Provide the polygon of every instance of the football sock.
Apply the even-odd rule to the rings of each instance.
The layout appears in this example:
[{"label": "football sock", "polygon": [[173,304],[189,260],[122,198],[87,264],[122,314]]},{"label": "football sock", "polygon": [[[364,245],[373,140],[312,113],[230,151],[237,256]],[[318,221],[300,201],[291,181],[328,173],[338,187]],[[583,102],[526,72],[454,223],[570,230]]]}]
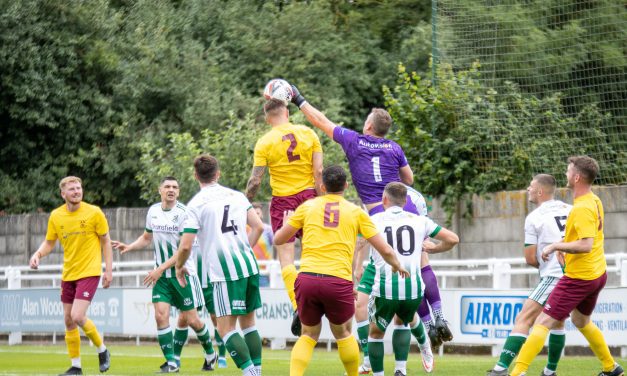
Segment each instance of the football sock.
[{"label": "football sock", "polygon": [[549,331],[549,329],[542,325],[536,324],[532,329],[527,339],[521,349],[515,366],[511,374],[513,376],[519,376],[527,371],[529,366],[532,361],[542,349]]},{"label": "football sock", "polygon": [[282,278],[289,297],[291,303],[294,311],[296,311],[297,305],[295,298],[294,286],[296,278],[298,273],[294,265],[289,265],[284,267],[281,271]]},{"label": "football sock", "polygon": [[369,338],[369,345],[368,343],[369,351],[369,355],[371,367],[373,373],[383,372],[384,368],[383,369],[384,359],[384,346],[383,339],[379,339]]},{"label": "football sock", "polygon": [[254,326],[243,330],[244,339],[249,350],[250,355],[252,363],[257,367],[261,367],[262,357],[262,340],[258,332]]},{"label": "football sock", "polygon": [[587,340],[593,352],[602,364],[602,370],[605,372],[613,371],[615,362],[610,353],[609,349],[602,333],[596,325],[591,320],[587,325],[582,328],[578,328]]},{"label": "football sock", "polygon": [[395,326],[392,337],[392,345],[394,356],[396,361],[407,361],[408,357],[411,334],[409,328],[404,326]]},{"label": "football sock", "polygon": [[188,327],[182,328],[176,327],[173,337],[173,352],[176,359],[180,361],[180,356],[182,352],[183,347],[187,341],[188,335]]},{"label": "football sock", "polygon": [[86,319],[86,321],[82,328],[85,334],[91,341],[94,345],[95,346],[100,348],[102,346],[103,342],[103,341],[95,325],[92,320],[88,319]]},{"label": "football sock", "polygon": [[337,339],[337,343],[339,355],[342,362],[346,371],[347,375],[357,375],[358,373],[360,356],[359,355],[359,346],[357,341],[353,334],[349,336],[338,340]]},{"label": "football sock", "polygon": [[357,323],[357,332],[362,351],[363,351],[364,357],[368,357],[368,342],[369,326],[369,322],[367,319],[366,321],[362,321]]},{"label": "football sock", "polygon": [[511,364],[519,352],[528,337],[519,333],[514,333],[510,334],[505,343],[499,358],[497,364],[501,369],[494,369],[499,370],[504,369],[508,369]]},{"label": "football sock", "polygon": [[[317,342],[313,339],[305,335],[301,335],[298,339],[293,347],[291,352],[290,363],[290,376],[299,376],[304,375],[310,361],[312,357],[314,348],[315,348]],[[339,347],[339,340],[338,345]]]},{"label": "football sock", "polygon": [[[203,325],[203,326],[200,330],[196,332],[197,337],[203,348],[206,355],[211,355],[215,352],[214,351],[212,344],[210,335],[208,329],[206,325]],[[213,356],[211,356],[207,359],[213,359]]]},{"label": "football sock", "polygon": [[222,339],[217,329],[215,329],[214,332],[214,337],[216,344],[218,347],[218,352],[220,357],[225,357],[226,355],[226,348]]},{"label": "football sock", "polygon": [[563,350],[565,346],[565,333],[564,328],[560,330],[551,330],[549,335],[548,358],[547,364],[546,368],[551,371],[556,371],[558,363],[562,354]]},{"label": "football sock", "polygon": [[426,340],[426,330],[421,320],[417,320],[415,325],[410,329],[411,334],[414,336],[420,345],[424,345]]},{"label": "football sock", "polygon": [[231,357],[238,368],[243,370],[251,366],[253,366],[248,348],[244,340],[239,333],[235,329],[225,335],[224,340],[227,349]]},{"label": "football sock", "polygon": [[170,326],[158,330],[158,341],[161,348],[163,354],[167,362],[174,365],[176,364],[174,356],[173,347],[173,335]]},{"label": "football sock", "polygon": [[68,351],[69,357],[72,359],[77,359],[78,357],[80,363],[80,335],[78,327],[68,331],[66,329],[65,338],[66,344]]}]

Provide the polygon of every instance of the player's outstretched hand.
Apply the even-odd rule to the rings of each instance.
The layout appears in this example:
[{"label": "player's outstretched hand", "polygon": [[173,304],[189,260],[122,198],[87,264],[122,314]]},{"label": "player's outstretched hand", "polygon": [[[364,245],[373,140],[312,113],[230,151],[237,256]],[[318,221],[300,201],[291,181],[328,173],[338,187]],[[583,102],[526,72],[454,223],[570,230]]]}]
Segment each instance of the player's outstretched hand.
[{"label": "player's outstretched hand", "polygon": [[189,273],[187,269],[187,268],[183,266],[182,268],[176,268],[176,277],[178,282],[181,287],[186,287],[187,283],[185,276],[190,274]]},{"label": "player's outstretched hand", "polygon": [[129,251],[130,250],[128,245],[119,241],[113,240],[111,243],[113,248],[118,249],[116,250],[120,251],[120,254],[123,254]]},{"label": "player's outstretched hand", "polygon": [[305,98],[301,94],[296,86],[292,84],[291,86],[292,90],[292,97],[291,102],[295,104],[297,107],[301,108],[306,102]]},{"label": "player's outstretched hand", "polygon": [[542,252],[542,258],[544,261],[548,261],[550,257],[551,254],[557,250],[556,247],[556,243],[552,243],[545,247]]}]

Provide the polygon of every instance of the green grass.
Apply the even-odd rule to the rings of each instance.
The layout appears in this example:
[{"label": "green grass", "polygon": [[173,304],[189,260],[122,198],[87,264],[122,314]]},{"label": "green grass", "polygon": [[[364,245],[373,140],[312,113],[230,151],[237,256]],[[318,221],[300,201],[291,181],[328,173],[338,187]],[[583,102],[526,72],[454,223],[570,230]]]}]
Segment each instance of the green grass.
[{"label": "green grass", "polygon": [[[45,375],[58,374],[69,367],[69,361],[64,344],[39,346],[26,345],[12,346],[0,346],[0,375]],[[120,375],[143,375],[155,373],[163,359],[157,344],[147,344],[142,346],[116,345],[109,345],[112,356],[112,366],[105,376]],[[486,356],[468,356],[446,355],[442,357],[437,356],[434,375],[484,375],[497,359]],[[329,352],[323,349],[317,349],[310,364],[307,375],[316,376],[326,376],[343,375],[343,369],[336,350]],[[559,368],[559,376],[578,376],[597,375],[600,370],[600,364],[594,357],[576,357],[568,356],[563,358]],[[263,371],[266,376],[289,375],[289,351],[274,351],[264,347],[263,360]],[[200,345],[192,344],[183,350],[181,374],[190,375],[208,374],[199,371],[203,361]],[[84,346],[81,350],[84,373],[89,374],[98,374],[96,350],[92,347]],[[409,375],[424,375],[418,353],[412,352],[408,364]],[[546,361],[546,357],[538,357],[527,374],[535,376],[539,374]],[[210,374],[219,375],[241,375],[241,371],[237,370],[229,358],[228,369],[220,369]],[[388,376],[393,374],[393,356],[388,354],[385,365]],[[621,364],[626,365],[625,360],[617,359]]]}]

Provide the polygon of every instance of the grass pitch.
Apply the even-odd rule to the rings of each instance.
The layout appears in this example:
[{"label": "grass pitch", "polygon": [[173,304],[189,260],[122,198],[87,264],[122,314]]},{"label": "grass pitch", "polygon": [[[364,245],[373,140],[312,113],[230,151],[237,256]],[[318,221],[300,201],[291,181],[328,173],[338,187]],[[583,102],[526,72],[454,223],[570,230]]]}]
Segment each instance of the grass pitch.
[{"label": "grass pitch", "polygon": [[[64,344],[37,346],[30,345],[0,346],[0,375],[55,375],[66,370],[70,364]],[[112,356],[112,366],[105,376],[122,375],[142,375],[153,374],[164,361],[157,344],[146,344],[141,346],[119,345],[109,345]],[[492,367],[496,359],[488,356],[467,356],[446,355],[442,357],[436,356],[436,365],[433,375],[484,375],[486,370]],[[228,368],[209,373],[199,371],[203,361],[201,346],[192,343],[183,350],[181,370],[182,375],[241,375],[241,371],[237,370],[231,359],[228,359]],[[336,350],[329,352],[322,349],[316,349],[306,375],[317,376],[341,376],[344,372]],[[600,364],[594,357],[579,357],[565,356],[561,361],[558,370],[559,376],[588,376],[597,375],[600,370]],[[289,364],[290,352],[286,350],[271,350],[264,347],[263,360],[263,373],[267,376],[280,376],[289,374]],[[84,346],[81,350],[84,374],[99,375],[96,348]],[[427,375],[422,369],[419,353],[411,352],[408,364],[409,375]],[[528,375],[539,375],[547,357],[538,357],[529,370]],[[393,355],[387,355],[385,364],[386,374],[393,375]],[[625,359],[616,359],[622,366],[626,364]]]}]

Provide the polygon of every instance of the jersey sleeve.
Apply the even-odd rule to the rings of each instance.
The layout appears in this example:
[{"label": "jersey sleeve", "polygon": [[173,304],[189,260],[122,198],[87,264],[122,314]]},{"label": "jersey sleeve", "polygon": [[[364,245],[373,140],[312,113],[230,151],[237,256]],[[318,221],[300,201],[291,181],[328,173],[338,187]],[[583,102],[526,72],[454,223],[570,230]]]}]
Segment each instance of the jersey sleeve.
[{"label": "jersey sleeve", "polygon": [[355,131],[342,127],[336,126],[333,131],[333,140],[342,146],[343,150],[347,150],[352,142],[356,139],[357,135]]},{"label": "jersey sleeve", "polygon": [[364,210],[357,208],[355,214],[357,215],[359,226],[359,233],[362,234],[365,239],[368,239],[378,234],[378,230],[372,220]]},{"label": "jersey sleeve", "polygon": [[188,205],[186,214],[187,215],[183,224],[183,233],[197,233],[200,228],[200,214],[197,209],[189,206]]},{"label": "jersey sleeve", "polygon": [[51,214],[48,220],[48,224],[46,234],[46,240],[52,241],[56,241],[58,238],[58,234],[55,227],[53,219],[54,214],[55,213]]},{"label": "jersey sleeve", "polygon": [[[320,140],[318,136],[314,131],[310,129],[311,135],[313,142],[313,152],[323,152]],[[334,128],[337,129],[338,127]]]},{"label": "jersey sleeve", "polygon": [[149,209],[146,215],[146,221],[145,230],[146,232],[151,233],[153,232],[152,225],[151,220],[150,222],[151,214],[151,210]]},{"label": "jersey sleeve", "polygon": [[532,218],[528,217],[525,219],[524,230],[524,243],[527,245],[534,245],[538,244],[538,233],[536,228],[533,222]]},{"label": "jersey sleeve", "polygon": [[571,215],[574,221],[573,225],[577,233],[577,239],[592,238],[596,237],[597,231],[597,213],[588,208],[582,207],[576,207],[571,211]]},{"label": "jersey sleeve", "polygon": [[254,155],[253,166],[257,166],[261,167],[263,166],[267,166],[267,149],[265,144],[261,139],[257,141],[257,142],[254,149]]},{"label": "jersey sleeve", "polygon": [[297,208],[295,212],[290,218],[288,221],[288,224],[293,227],[297,229],[299,229],[303,228],[306,210],[307,205],[304,203]]},{"label": "jersey sleeve", "polygon": [[440,232],[441,228],[439,225],[429,218],[425,218],[425,234],[428,234],[429,237],[434,237]]},{"label": "jersey sleeve", "polygon": [[95,224],[96,232],[99,236],[103,236],[109,232],[109,228],[108,223],[106,217],[103,212],[100,208],[98,208],[96,214],[96,222]]}]

